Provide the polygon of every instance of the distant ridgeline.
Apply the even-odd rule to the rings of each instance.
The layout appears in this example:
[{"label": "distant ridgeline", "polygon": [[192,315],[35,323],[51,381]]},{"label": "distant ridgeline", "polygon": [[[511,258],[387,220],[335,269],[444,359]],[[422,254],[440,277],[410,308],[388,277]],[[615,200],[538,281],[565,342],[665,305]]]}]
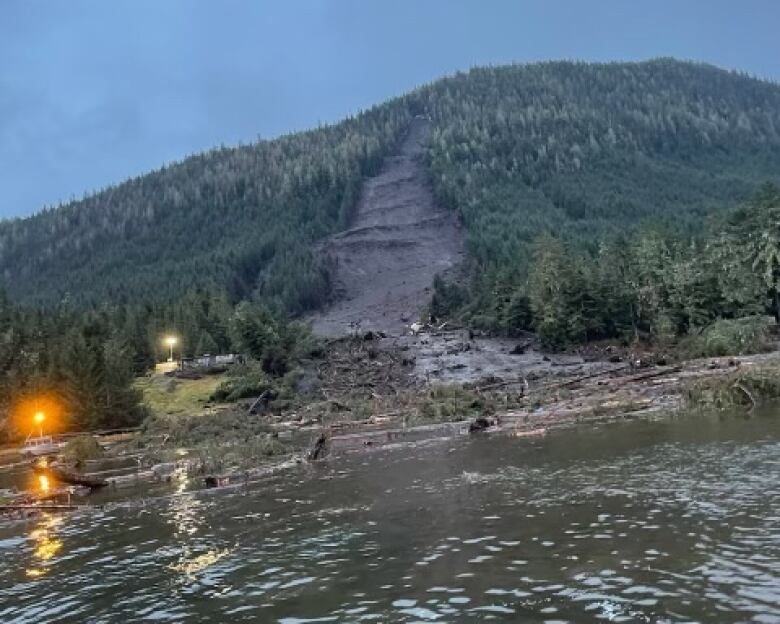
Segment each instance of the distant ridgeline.
[{"label": "distant ridgeline", "polygon": [[0,276],[10,296],[19,302],[51,304],[67,296],[74,304],[124,303],[175,298],[195,287],[226,295],[231,302],[251,297],[296,314],[323,304],[330,295],[329,269],[315,251],[315,243],[348,224],[363,179],[376,171],[385,156],[391,154],[413,115],[428,115],[434,123],[428,159],[434,191],[443,204],[459,212],[467,231],[471,280],[457,298],[457,305],[502,323],[501,299],[526,280],[533,240],[547,232],[591,254],[605,238],[650,221],[682,233],[696,235],[707,216],[747,199],[763,181],[780,181],[780,86],[706,65],[664,59],[642,63],[594,64],[559,62],[477,69],[445,78],[337,124],[250,145],[216,149],[32,217],[0,223]]}]

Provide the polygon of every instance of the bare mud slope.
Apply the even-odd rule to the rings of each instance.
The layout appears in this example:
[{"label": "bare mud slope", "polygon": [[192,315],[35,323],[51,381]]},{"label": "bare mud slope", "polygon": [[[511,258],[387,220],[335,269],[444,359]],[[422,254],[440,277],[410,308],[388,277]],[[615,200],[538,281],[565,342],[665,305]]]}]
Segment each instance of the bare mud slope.
[{"label": "bare mud slope", "polygon": [[314,332],[322,336],[335,337],[350,333],[352,325],[359,322],[361,330],[374,329],[397,335],[424,310],[430,301],[434,276],[455,266],[463,256],[463,236],[455,215],[450,211],[436,205],[422,160],[423,150],[430,128],[429,121],[415,118],[396,155],[387,158],[380,173],[365,182],[352,227],[335,235],[324,244],[323,251],[336,260],[336,302],[310,318]]}]

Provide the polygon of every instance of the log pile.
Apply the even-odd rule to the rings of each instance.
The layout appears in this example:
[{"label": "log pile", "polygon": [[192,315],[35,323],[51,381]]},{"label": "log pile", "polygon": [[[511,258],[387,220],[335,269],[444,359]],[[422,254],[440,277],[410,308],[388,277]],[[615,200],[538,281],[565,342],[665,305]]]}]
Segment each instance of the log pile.
[{"label": "log pile", "polygon": [[369,340],[362,337],[353,337],[331,342],[329,356],[318,365],[317,371],[321,384],[321,391],[325,399],[331,401],[338,401],[345,397],[365,399],[397,395],[399,390],[416,384],[411,375],[411,364],[408,360],[404,363],[404,353],[392,347],[384,348],[379,337],[372,335]]}]

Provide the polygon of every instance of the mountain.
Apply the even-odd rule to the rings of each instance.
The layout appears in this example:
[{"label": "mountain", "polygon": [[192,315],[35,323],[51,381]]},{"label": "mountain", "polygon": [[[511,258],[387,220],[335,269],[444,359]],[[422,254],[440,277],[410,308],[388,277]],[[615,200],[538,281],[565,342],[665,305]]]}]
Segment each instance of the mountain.
[{"label": "mountain", "polygon": [[294,314],[325,304],[332,295],[332,266],[316,244],[351,225],[364,180],[380,172],[383,162],[400,146],[415,115],[430,118],[432,127],[423,159],[437,203],[455,212],[465,229],[472,297],[476,302],[503,282],[522,280],[532,240],[547,232],[587,248],[612,235],[650,221],[694,236],[707,217],[746,198],[764,181],[780,181],[780,85],[702,64],[663,59],[646,62],[600,64],[557,62],[482,68],[444,78],[337,124],[250,145],[216,149],[106,189],[81,200],[0,224],[0,274],[7,293],[21,302],[48,304],[66,298],[78,303],[166,300],[196,287],[226,293],[231,299],[252,298],[273,302]]},{"label": "mountain", "polygon": [[77,201],[0,225],[0,268],[5,286],[12,296],[26,302],[50,303],[64,298],[85,303],[168,300],[193,287],[227,291],[233,298],[245,298],[255,293],[277,299],[291,312],[305,309],[319,303],[328,291],[328,272],[321,259],[311,252],[311,244],[349,222],[364,177],[375,171],[400,137],[410,118],[403,107],[379,107],[336,125],[245,146],[216,149],[128,181]]}]

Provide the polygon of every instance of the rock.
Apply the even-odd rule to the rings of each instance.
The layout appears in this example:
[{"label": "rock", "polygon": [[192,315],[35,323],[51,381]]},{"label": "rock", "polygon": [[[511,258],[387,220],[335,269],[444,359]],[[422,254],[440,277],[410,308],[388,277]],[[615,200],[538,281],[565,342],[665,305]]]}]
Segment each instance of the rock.
[{"label": "rock", "polygon": [[474,433],[483,431],[487,429],[490,425],[489,421],[483,417],[477,417],[469,426],[469,433]]},{"label": "rock", "polygon": [[476,433],[484,431],[491,427],[498,425],[499,423],[498,417],[488,417],[480,416],[475,419],[469,426],[469,433]]}]

